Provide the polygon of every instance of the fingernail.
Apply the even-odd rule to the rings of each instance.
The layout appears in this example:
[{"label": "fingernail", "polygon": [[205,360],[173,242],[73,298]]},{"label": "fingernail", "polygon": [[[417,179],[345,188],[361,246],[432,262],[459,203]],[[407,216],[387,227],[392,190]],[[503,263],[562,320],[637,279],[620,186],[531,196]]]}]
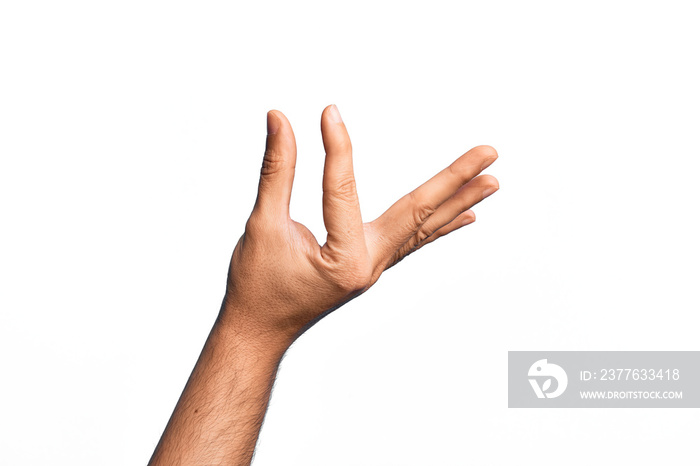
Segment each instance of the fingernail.
[{"label": "fingernail", "polygon": [[474,222],[475,221],[475,217],[472,212],[472,215],[466,216],[462,219],[461,225],[464,226],[465,226]]},{"label": "fingernail", "polygon": [[336,123],[342,123],[343,121],[338,110],[337,106],[334,103],[330,108],[329,113],[330,119]]},{"label": "fingernail", "polygon": [[279,118],[270,111],[267,114],[267,135],[276,134],[280,126],[281,122]]},{"label": "fingernail", "polygon": [[491,165],[498,157],[497,156],[493,156],[484,161],[484,162],[481,167],[481,169],[482,171]]},{"label": "fingernail", "polygon": [[491,186],[483,190],[482,197],[482,199],[487,197],[492,194],[498,190],[498,187],[492,186]]}]

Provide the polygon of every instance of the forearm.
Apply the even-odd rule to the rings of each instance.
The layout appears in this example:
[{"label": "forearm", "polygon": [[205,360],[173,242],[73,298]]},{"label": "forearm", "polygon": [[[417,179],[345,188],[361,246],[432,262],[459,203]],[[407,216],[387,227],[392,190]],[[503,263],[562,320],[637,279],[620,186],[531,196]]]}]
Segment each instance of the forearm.
[{"label": "forearm", "polygon": [[223,465],[249,465],[252,457],[279,363],[289,344],[285,341],[257,336],[229,319],[226,311],[222,311],[207,340],[202,352],[149,464],[154,465],[188,465],[192,464]]}]

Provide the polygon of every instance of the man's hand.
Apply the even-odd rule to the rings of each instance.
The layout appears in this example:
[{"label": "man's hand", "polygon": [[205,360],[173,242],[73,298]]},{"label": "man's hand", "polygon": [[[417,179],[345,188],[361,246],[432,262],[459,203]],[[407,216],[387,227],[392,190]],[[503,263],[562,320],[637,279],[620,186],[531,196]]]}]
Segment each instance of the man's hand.
[{"label": "man's hand", "polygon": [[418,248],[475,220],[471,207],[498,189],[497,180],[489,175],[476,176],[497,158],[496,150],[487,146],[479,146],[469,151],[424,184],[398,201],[376,220],[363,224],[353,171],[351,142],[337,108],[332,104],[322,113],[321,128],[326,157],[323,181],[323,216],[328,235],[323,247],[306,227],[290,218],[289,206],[296,161],[296,142],[291,126],[281,111],[268,112],[268,134],[257,200],[245,230],[233,253],[226,296],[221,318],[253,337],[274,344],[288,345],[302,332],[326,314],[368,289],[384,271]]},{"label": "man's hand", "polygon": [[296,157],[296,146],[292,127],[281,112],[268,112],[268,136],[256,203],[245,230],[233,252],[225,297],[217,320],[150,462],[151,465],[250,465],[280,360],[291,343],[316,321],[373,285],[384,271],[418,248],[475,220],[471,207],[498,189],[498,182],[489,175],[476,176],[497,158],[496,150],[485,145],[472,149],[418,188],[400,199],[376,220],[363,224],[353,172],[351,142],[336,107],[328,106],[322,114],[321,127],[326,156],[323,184],[323,212],[327,235],[326,243],[321,247],[308,229],[290,218],[289,207]]}]

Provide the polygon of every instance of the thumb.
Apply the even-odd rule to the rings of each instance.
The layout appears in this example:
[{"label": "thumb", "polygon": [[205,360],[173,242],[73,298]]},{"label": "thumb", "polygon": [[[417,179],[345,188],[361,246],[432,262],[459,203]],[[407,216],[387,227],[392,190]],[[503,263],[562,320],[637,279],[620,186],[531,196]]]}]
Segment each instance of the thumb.
[{"label": "thumb", "polygon": [[294,177],[296,158],[296,146],[295,137],[291,125],[282,112],[276,110],[272,110],[267,113],[267,141],[261,171],[257,197],[254,209],[273,215],[289,215],[289,205]]}]

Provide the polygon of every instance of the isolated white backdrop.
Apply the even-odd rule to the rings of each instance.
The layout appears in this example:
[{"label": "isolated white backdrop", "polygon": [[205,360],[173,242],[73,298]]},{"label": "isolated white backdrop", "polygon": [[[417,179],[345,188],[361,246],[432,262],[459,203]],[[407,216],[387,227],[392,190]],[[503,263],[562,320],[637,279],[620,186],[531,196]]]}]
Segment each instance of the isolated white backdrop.
[{"label": "isolated white backdrop", "polygon": [[694,464],[697,460],[697,412],[693,410],[511,410],[507,409],[507,350],[698,350],[699,223],[697,218],[700,114],[697,11],[693,2],[184,2],[180,1],[64,2],[7,1],[0,3],[0,199],[2,222],[0,249],[0,465],[94,465],[143,464],[148,460],[193,366],[220,305],[230,254],[253,204],[264,143],[266,110],[283,110],[296,130],[299,151],[292,215],[324,240],[320,201],[323,153],[319,129],[320,112],[329,103],[337,104],[353,138],[357,182],[365,219],[370,219],[475,144],[496,146],[501,158],[487,171],[500,179],[501,191],[475,209],[478,222],[410,256],[364,295],[322,321],[295,343],[282,363],[254,465],[375,465],[548,464],[560,458],[567,464]]}]

